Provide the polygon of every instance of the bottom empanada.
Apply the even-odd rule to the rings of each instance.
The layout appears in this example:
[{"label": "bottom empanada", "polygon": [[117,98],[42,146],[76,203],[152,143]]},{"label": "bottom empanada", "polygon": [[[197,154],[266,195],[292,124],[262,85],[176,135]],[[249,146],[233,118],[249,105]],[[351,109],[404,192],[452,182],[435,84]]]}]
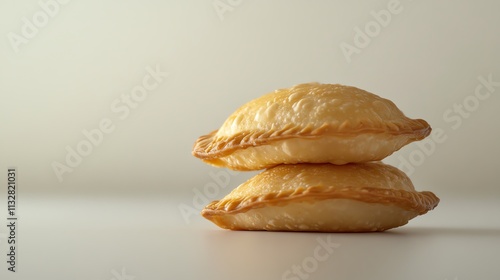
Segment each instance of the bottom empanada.
[{"label": "bottom empanada", "polygon": [[212,202],[202,210],[202,215],[222,228],[237,230],[302,231],[337,232],[355,232],[382,231],[404,225],[411,219],[436,207],[440,200],[431,192],[416,192],[410,179],[400,169],[378,162],[344,165],[314,164],[279,165],[264,171],[239,186],[222,200]]}]

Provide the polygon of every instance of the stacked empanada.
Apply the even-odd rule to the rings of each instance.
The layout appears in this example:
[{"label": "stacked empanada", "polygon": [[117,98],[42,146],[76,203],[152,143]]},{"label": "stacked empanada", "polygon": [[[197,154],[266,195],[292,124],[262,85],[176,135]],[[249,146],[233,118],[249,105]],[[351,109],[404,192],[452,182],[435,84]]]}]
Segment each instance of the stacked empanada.
[{"label": "stacked empanada", "polygon": [[430,134],[431,128],[425,120],[407,118],[391,101],[355,87],[333,84],[309,83],[275,91],[249,102],[241,107],[226,120],[220,129],[197,139],[192,154],[211,165],[238,170],[266,170],[242,184],[221,200],[212,202],[202,211],[202,215],[222,228],[242,230],[309,231],[338,232],[381,231],[403,225],[416,216],[423,214],[437,206],[439,200],[432,192],[417,192],[406,174],[394,167],[378,162],[408,143],[422,139]]}]

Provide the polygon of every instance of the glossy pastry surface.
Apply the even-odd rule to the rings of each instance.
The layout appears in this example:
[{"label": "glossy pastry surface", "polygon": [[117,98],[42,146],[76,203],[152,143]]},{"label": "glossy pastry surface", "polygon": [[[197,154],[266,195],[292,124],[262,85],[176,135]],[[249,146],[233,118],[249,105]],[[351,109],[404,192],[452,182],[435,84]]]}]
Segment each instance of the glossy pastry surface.
[{"label": "glossy pastry surface", "polygon": [[363,90],[354,87],[335,84],[306,83],[285,89],[277,90],[247,103],[234,112],[217,131],[200,137],[196,142],[193,149],[193,155],[212,165],[239,170],[259,170],[280,164],[313,163],[324,163],[343,164],[354,162],[379,161],[411,142],[422,139],[429,135],[431,128],[425,120],[408,118],[399,110],[393,102]]},{"label": "glossy pastry surface", "polygon": [[410,219],[423,214],[437,206],[439,199],[431,192],[417,192],[409,178],[401,171],[394,167],[378,162],[350,164],[344,165],[316,164],[279,165],[262,172],[241,185],[221,200],[210,203],[202,212],[203,216],[223,228],[237,230],[307,231],[338,232],[352,232],[381,231],[407,224]]}]

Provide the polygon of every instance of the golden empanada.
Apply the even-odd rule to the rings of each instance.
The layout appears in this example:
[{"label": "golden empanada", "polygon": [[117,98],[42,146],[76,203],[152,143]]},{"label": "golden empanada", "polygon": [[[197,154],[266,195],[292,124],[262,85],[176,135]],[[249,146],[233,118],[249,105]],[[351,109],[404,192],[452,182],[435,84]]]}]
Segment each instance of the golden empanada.
[{"label": "golden empanada", "polygon": [[278,164],[313,163],[323,163],[344,164],[352,162],[364,162],[381,160],[408,143],[425,138],[432,130],[425,120],[407,118],[391,101],[357,88],[335,84],[308,83],[295,86],[291,88],[279,90],[256,99],[242,106],[227,119],[220,129],[198,139],[194,145],[193,154],[204,161],[215,166],[226,167],[236,170],[256,170],[270,167]]},{"label": "golden empanada", "polygon": [[344,165],[318,164],[279,165],[264,171],[242,184],[221,200],[212,202],[202,210],[202,215],[222,228],[238,230],[304,231],[339,232],[355,232],[382,231],[403,225],[416,216],[424,214],[438,205],[439,199],[431,192],[417,192],[409,178],[401,171],[395,167],[377,162]]}]

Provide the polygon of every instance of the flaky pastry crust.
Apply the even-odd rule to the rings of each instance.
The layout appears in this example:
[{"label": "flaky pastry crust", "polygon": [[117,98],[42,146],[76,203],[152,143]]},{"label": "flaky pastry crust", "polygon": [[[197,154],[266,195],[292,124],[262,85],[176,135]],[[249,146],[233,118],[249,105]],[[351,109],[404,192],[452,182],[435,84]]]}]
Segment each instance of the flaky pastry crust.
[{"label": "flaky pastry crust", "polygon": [[431,192],[417,192],[406,174],[394,167],[378,162],[371,163],[349,164],[340,166],[329,164],[312,164],[280,165],[262,172],[241,185],[223,199],[209,204],[202,212],[203,216],[223,228],[238,230],[268,230],[340,232],[381,231],[406,224],[413,217],[424,214],[437,206],[439,199]]},{"label": "flaky pastry crust", "polygon": [[257,170],[281,164],[310,163],[324,163],[345,164],[351,162],[364,162],[381,160],[411,142],[422,139],[430,134],[431,128],[426,121],[419,119],[410,119],[399,110],[393,102],[358,88],[335,84],[306,83],[286,89],[281,89],[256,99],[242,106],[229,117],[219,129],[199,138],[193,147],[193,155],[212,165],[239,170]]}]

